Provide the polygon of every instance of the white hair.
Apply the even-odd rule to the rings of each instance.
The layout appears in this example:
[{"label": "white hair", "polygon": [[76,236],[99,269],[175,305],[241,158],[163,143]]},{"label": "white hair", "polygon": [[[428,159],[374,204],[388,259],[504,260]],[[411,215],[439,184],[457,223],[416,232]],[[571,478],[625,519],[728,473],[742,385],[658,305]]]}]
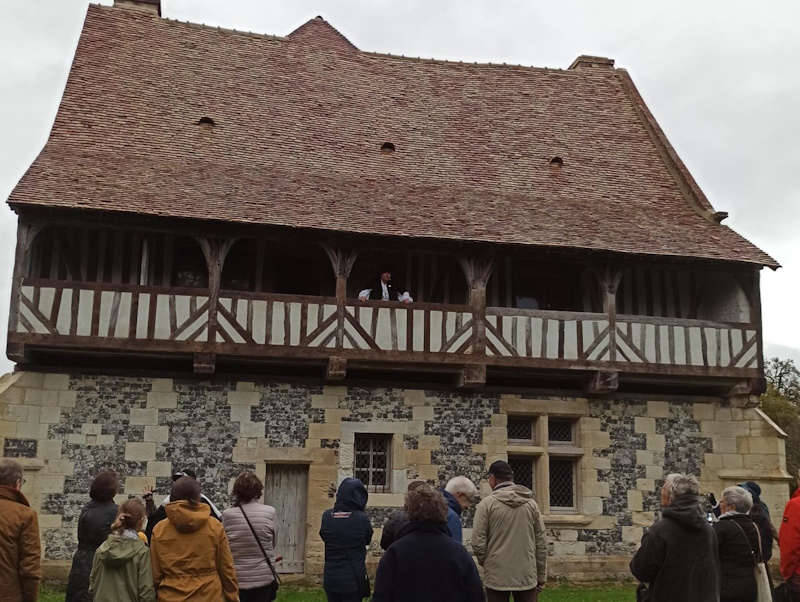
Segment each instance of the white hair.
[{"label": "white hair", "polygon": [[664,489],[667,493],[667,497],[671,500],[675,500],[684,496],[697,496],[699,493],[699,483],[697,478],[692,474],[687,475],[679,473],[672,473],[667,476],[664,483]]},{"label": "white hair", "polygon": [[445,486],[445,490],[452,495],[459,493],[464,493],[468,498],[472,499],[478,492],[477,486],[468,478],[464,476],[457,476],[450,479]]},{"label": "white hair", "polygon": [[733,506],[737,512],[745,514],[749,512],[753,506],[753,499],[751,493],[745,489],[739,486],[732,486],[725,489],[722,494],[722,497],[726,504]]}]

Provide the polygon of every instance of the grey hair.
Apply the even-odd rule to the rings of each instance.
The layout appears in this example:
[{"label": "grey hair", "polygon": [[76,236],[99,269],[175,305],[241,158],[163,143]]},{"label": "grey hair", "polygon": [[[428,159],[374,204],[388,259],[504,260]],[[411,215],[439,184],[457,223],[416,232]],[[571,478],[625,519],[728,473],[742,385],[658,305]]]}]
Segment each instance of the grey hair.
[{"label": "grey hair", "polygon": [[472,480],[464,476],[457,476],[450,479],[445,486],[445,491],[453,495],[460,492],[466,494],[471,500],[478,492],[477,487]]},{"label": "grey hair", "polygon": [[732,486],[725,489],[722,493],[722,499],[729,505],[733,506],[737,512],[745,514],[749,512],[753,506],[753,501],[752,494],[745,489],[739,486]]},{"label": "grey hair", "polygon": [[9,459],[0,460],[0,486],[5,486],[14,487],[23,477],[23,467],[19,462]]},{"label": "grey hair", "polygon": [[699,484],[698,480],[695,476],[690,474],[686,475],[681,473],[672,473],[667,476],[664,483],[664,490],[670,500],[675,500],[685,496],[697,496],[699,493]]}]

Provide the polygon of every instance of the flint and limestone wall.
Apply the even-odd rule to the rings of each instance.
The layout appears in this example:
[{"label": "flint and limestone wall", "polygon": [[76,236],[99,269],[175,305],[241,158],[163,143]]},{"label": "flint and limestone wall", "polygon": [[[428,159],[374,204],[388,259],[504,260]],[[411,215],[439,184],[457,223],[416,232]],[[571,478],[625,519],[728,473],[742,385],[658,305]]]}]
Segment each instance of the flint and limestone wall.
[{"label": "flint and limestone wall", "polygon": [[[64,576],[76,544],[76,520],[87,498],[89,479],[100,467],[115,467],[121,475],[120,502],[152,483],[161,497],[168,492],[173,471],[187,467],[195,468],[206,492],[220,506],[228,507],[231,483],[240,470],[249,469],[264,477],[269,464],[308,464],[306,576],[321,574],[324,550],[317,534],[321,513],[330,506],[338,481],[353,474],[354,440],[357,432],[392,434],[391,493],[371,494],[369,512],[376,530],[369,563],[374,567],[379,559],[380,530],[390,510],[401,505],[407,481],[419,477],[441,485],[456,473],[470,476],[487,495],[489,486],[482,478],[488,465],[520,447],[508,445],[507,417],[570,418],[576,423],[577,508],[573,514],[550,513],[546,493],[537,488],[551,543],[551,575],[584,580],[627,574],[627,564],[645,529],[658,517],[661,481],[668,471],[692,472],[701,478],[703,492],[720,492],[725,486],[751,479],[759,482],[773,516],[779,516],[788,495],[783,434],[758,409],[743,406],[754,400],[629,398],[595,399],[514,395],[487,392],[313,385],[305,383],[263,382],[21,372],[0,379],[0,443],[4,456],[19,458],[26,470],[24,491],[39,515],[49,576]],[[465,544],[469,546],[472,512],[465,513]]]}]

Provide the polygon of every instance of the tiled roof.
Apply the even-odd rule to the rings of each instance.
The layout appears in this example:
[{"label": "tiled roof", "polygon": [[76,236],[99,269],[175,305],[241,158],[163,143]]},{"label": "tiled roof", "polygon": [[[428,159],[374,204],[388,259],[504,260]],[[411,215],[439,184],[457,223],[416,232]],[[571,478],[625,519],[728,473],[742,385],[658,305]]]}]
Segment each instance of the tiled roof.
[{"label": "tiled roof", "polygon": [[[588,249],[625,253],[729,260],[777,267],[769,256],[712,217],[713,211],[647,110],[626,73],[607,59],[582,56],[569,71],[403,58],[360,51],[322,19],[314,19],[285,38],[245,34],[172,21],[128,8],[90,6],[62,103],[48,144],[8,199],[15,208],[38,205],[395,236]],[[201,116],[214,119],[214,127],[196,125]],[[386,141],[396,145],[393,153],[380,152]],[[549,164],[554,155],[563,158],[562,168]]]}]

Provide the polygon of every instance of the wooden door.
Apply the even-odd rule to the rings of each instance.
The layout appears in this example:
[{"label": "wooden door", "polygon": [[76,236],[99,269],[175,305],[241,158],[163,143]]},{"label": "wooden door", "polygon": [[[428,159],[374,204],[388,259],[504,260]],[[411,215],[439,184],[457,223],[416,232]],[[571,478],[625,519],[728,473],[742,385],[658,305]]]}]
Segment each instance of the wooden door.
[{"label": "wooden door", "polygon": [[308,466],[295,464],[289,465],[276,465],[268,464],[266,468],[265,493],[265,503],[275,507],[278,520],[278,536],[275,548],[277,556],[283,556],[283,561],[276,565],[276,570],[280,573],[304,573],[307,492],[308,482]]}]

